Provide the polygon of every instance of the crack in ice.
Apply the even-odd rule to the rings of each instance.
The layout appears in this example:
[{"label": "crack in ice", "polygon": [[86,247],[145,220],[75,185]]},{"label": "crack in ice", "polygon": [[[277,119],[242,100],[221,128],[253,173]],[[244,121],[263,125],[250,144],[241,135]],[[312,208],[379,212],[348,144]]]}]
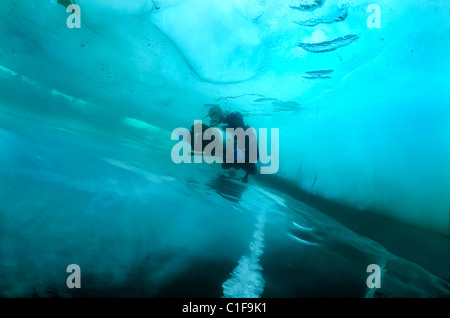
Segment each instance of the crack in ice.
[{"label": "crack in ice", "polygon": [[249,245],[250,253],[241,257],[238,262],[237,266],[233,271],[230,278],[222,284],[224,294],[223,298],[260,298],[265,286],[265,281],[261,272],[263,269],[259,262],[260,258],[264,251],[264,228],[266,220],[264,209],[259,216],[254,233],[253,232],[252,240]]}]

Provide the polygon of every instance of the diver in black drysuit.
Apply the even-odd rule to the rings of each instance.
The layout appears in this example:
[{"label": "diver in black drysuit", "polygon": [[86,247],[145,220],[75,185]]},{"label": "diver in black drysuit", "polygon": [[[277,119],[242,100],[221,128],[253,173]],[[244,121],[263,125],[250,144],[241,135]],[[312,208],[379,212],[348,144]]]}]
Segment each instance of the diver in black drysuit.
[{"label": "diver in black drysuit", "polygon": [[[240,169],[246,170],[246,174],[242,180],[243,182],[248,183],[248,175],[250,174],[254,175],[257,171],[256,164],[254,163],[250,163],[249,154],[249,141],[246,135],[245,143],[246,147],[245,148],[245,159],[244,163],[237,163],[237,154],[236,149],[234,155],[234,162],[230,163],[222,162],[222,168],[225,169],[233,168]],[[230,128],[234,129],[241,128],[245,131],[250,127],[244,124],[242,113],[237,112],[233,112],[226,115],[222,122],[222,123],[228,125],[223,129]]]},{"label": "diver in black drysuit", "polygon": [[[210,108],[209,113],[206,117],[210,117],[210,124],[212,128],[220,124],[223,124],[222,129],[230,128],[234,129],[241,128],[245,131],[250,127],[245,125],[242,114],[238,112],[223,113],[221,108],[218,106],[214,106]],[[234,163],[226,163],[225,160],[222,164],[222,168],[225,169],[235,168],[236,169],[242,169],[247,172],[242,180],[244,183],[248,183],[248,175],[251,174],[253,175],[257,173],[257,169],[256,164],[250,162],[249,153],[249,149],[250,141],[247,135],[245,138],[245,149],[244,153],[245,159],[244,163],[238,163],[237,160],[238,153],[236,148],[234,151]],[[204,132],[209,126],[202,124],[202,131]],[[224,144],[224,158],[226,158],[226,147]],[[257,159],[259,156],[259,151],[257,151]],[[192,125],[191,132],[192,132],[194,128]]]}]

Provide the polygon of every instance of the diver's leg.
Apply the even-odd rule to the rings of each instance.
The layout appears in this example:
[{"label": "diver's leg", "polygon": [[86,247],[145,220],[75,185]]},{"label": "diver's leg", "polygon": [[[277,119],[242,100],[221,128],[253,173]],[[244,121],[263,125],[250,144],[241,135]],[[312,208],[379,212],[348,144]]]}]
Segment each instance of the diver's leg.
[{"label": "diver's leg", "polygon": [[241,180],[245,183],[248,183],[248,177],[249,173],[247,171],[246,174],[244,178]]}]

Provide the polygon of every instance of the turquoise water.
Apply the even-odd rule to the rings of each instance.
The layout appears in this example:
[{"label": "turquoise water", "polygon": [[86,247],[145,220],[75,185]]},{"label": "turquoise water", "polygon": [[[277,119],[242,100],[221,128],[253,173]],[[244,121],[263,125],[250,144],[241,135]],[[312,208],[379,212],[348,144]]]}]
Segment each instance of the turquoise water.
[{"label": "turquoise water", "polygon": [[[192,0],[188,1],[137,1],[132,5],[122,1],[75,1],[82,9],[80,30],[67,28],[65,7],[55,1],[5,1],[0,4],[0,247],[0,297],[442,297],[450,296],[449,180],[450,100],[447,86],[449,9],[447,2],[380,2],[382,24],[380,29],[367,28],[367,2],[287,1],[212,2]],[[280,129],[279,171],[273,175],[250,176],[248,184],[233,178],[217,164],[175,164],[171,158],[171,132],[205,116],[212,104],[243,113],[245,122],[256,128]],[[67,288],[68,264],[77,264],[81,269],[81,288]],[[369,264],[379,265],[381,288],[368,288]],[[430,24],[418,25],[417,16]]]}]

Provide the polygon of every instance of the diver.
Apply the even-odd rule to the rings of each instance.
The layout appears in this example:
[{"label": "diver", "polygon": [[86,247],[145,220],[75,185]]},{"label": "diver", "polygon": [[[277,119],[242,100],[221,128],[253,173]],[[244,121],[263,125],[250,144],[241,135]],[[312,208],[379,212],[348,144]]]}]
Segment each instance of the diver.
[{"label": "diver", "polygon": [[214,106],[210,108],[208,115],[204,118],[210,117],[210,126],[213,127],[223,124],[227,125],[226,127],[222,127],[222,129],[231,128],[235,129],[237,128],[241,128],[245,130],[249,127],[245,125],[242,114],[239,112],[227,112],[229,111],[223,112],[219,106]]},{"label": "diver", "polygon": [[[244,131],[251,127],[245,125],[242,114],[239,112],[223,112],[219,106],[214,106],[209,109],[209,114],[203,118],[210,117],[210,127],[219,127],[223,129],[229,128],[236,129],[241,127]],[[250,140],[246,135],[245,142],[244,153],[242,153],[241,149],[237,148],[235,143],[234,158],[234,162],[230,163],[222,162],[222,168],[225,169],[235,168],[236,169],[243,169],[246,173],[242,180],[245,183],[247,183],[249,174],[253,175],[257,173],[257,168],[255,163],[251,163],[249,157],[249,146]],[[245,161],[242,163],[238,163],[237,161],[240,156],[241,159],[243,155],[245,157]],[[256,134],[254,138],[256,142]]]}]

